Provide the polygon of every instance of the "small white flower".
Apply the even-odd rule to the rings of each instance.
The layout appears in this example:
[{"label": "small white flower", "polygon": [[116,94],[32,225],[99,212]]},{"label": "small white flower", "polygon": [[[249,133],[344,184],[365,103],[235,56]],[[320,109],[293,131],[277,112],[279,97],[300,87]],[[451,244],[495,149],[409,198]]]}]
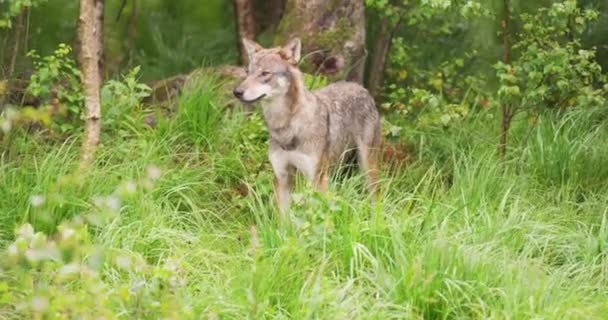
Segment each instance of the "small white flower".
[{"label": "small white flower", "polygon": [[43,256],[39,250],[29,249],[27,251],[26,249],[25,255],[26,259],[31,262],[35,262],[39,261],[43,259]]},{"label": "small white flower", "polygon": [[128,194],[133,194],[135,193],[137,189],[137,185],[136,183],[132,181],[127,181],[124,187],[125,192]]},{"label": "small white flower", "polygon": [[39,207],[44,204],[45,200],[43,196],[39,195],[33,195],[31,198],[30,202],[33,207]]},{"label": "small white flower", "polygon": [[89,214],[85,217],[87,222],[92,225],[95,226],[101,226],[103,223],[103,217],[98,214],[93,213]]},{"label": "small white flower", "polygon": [[120,199],[116,196],[112,195],[114,196],[107,197],[105,202],[107,207],[111,210],[114,211],[119,211],[121,206],[121,204]]},{"label": "small white flower", "polygon": [[7,119],[0,123],[0,127],[5,134],[9,133],[12,127],[11,121]]},{"label": "small white flower", "polygon": [[75,230],[71,228],[66,228],[68,227],[61,229],[61,235],[62,239],[67,239],[74,235],[75,234]]},{"label": "small white flower", "polygon": [[29,224],[25,224],[20,227],[17,232],[18,235],[27,238],[31,238],[34,234],[34,230],[31,224],[27,223]]},{"label": "small white flower", "polygon": [[119,256],[115,258],[115,262],[118,267],[125,269],[130,269],[132,263],[131,259],[127,256]]},{"label": "small white flower", "polygon": [[58,271],[59,274],[63,276],[65,276],[71,274],[76,273],[80,270],[80,266],[78,264],[74,263],[70,263],[61,267]]},{"label": "small white flower", "polygon": [[60,255],[59,251],[55,248],[49,247],[48,248],[38,249],[27,249],[25,252],[25,256],[27,260],[31,262],[35,262],[47,260],[55,260],[59,259]]},{"label": "small white flower", "polygon": [[148,178],[152,180],[156,180],[160,178],[162,173],[160,169],[156,166],[154,165],[150,165],[148,166],[147,166],[146,170]]},{"label": "small white flower", "polygon": [[14,256],[18,254],[18,250],[16,244],[12,243],[8,248],[8,252],[10,256]]},{"label": "small white flower", "polygon": [[134,284],[133,285],[129,290],[131,294],[135,294],[136,293],[143,287],[144,287],[145,283],[144,281],[139,281]]},{"label": "small white flower", "polygon": [[36,296],[34,297],[33,297],[31,302],[32,306],[32,309],[37,312],[43,312],[48,308],[49,304],[48,297]]},{"label": "small white flower", "polygon": [[440,119],[443,125],[447,125],[451,120],[452,119],[450,115],[445,114],[443,115],[442,115]]}]

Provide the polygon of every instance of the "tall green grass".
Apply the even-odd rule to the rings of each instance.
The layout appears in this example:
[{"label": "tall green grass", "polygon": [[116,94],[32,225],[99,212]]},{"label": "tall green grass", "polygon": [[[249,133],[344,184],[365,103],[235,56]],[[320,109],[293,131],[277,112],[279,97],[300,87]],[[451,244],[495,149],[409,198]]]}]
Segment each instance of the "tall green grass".
[{"label": "tall green grass", "polygon": [[[383,196],[378,208],[370,207],[362,176],[333,180],[328,195],[313,194],[304,182],[298,185],[289,224],[279,223],[272,195],[272,174],[266,159],[265,131],[258,114],[251,117],[225,113],[212,81],[206,80],[179,99],[179,114],[156,128],[130,126],[130,138],[103,142],[95,166],[81,177],[70,177],[77,160],[78,140],[50,144],[37,135],[22,135],[12,140],[11,152],[4,152],[0,164],[0,246],[5,249],[12,240],[15,226],[30,221],[35,229],[53,233],[58,222],[91,211],[99,199],[113,199],[132,182],[142,181],[151,164],[163,173],[151,188],[140,187],[120,198],[118,212],[102,228],[91,228],[93,244],[121,254],[141,257],[148,265],[178,264],[180,285],[175,290],[170,303],[192,311],[181,318],[262,319],[605,319],[608,309],[608,171],[602,164],[608,163],[606,118],[603,110],[574,110],[562,116],[542,115],[536,127],[530,128],[524,118],[514,125],[507,162],[496,161],[496,132],[489,124],[488,114],[476,115],[449,129],[410,129],[407,138],[417,149],[414,163],[382,174]],[[103,269],[102,278],[111,289],[148,280],[110,266]],[[111,305],[110,310],[120,318],[134,318],[134,304]],[[45,200],[40,206],[31,201],[36,194]],[[9,307],[0,307],[0,315],[8,314]]]}]

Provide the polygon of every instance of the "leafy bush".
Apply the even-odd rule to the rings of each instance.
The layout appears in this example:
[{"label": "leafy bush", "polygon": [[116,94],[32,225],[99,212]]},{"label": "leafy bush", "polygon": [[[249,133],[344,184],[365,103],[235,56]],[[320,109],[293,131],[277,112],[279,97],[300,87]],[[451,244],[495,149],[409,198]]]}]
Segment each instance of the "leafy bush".
[{"label": "leafy bush", "polygon": [[71,51],[71,47],[65,44],[60,44],[53,55],[42,57],[38,55],[35,51],[29,51],[28,56],[33,60],[36,71],[31,77],[27,89],[28,93],[39,99],[41,109],[47,110],[52,116],[56,116],[53,126],[64,132],[72,131],[78,127],[78,123],[82,114],[82,107],[84,103],[83,89],[80,80],[80,72],[76,66],[75,61],[70,57]]},{"label": "leafy bush", "polygon": [[597,12],[590,10],[580,10],[576,1],[568,0],[554,4],[548,8],[541,8],[534,14],[522,14],[521,19],[523,28],[516,36],[516,41],[513,46],[515,58],[512,63],[508,65],[501,62],[495,65],[500,83],[497,96],[501,102],[511,104],[517,110],[537,113],[547,108],[561,110],[573,107],[582,107],[587,108],[605,105],[608,88],[605,84],[606,78],[595,58],[595,49],[583,49],[580,38],[588,23],[597,18]]},{"label": "leafy bush", "polygon": [[[383,0],[369,0],[365,3],[377,12],[381,19],[388,19],[395,31],[387,63],[383,109],[406,119],[415,121],[424,125],[445,126],[466,116],[471,109],[478,105],[485,88],[484,74],[478,72],[474,77],[471,71],[474,61],[479,58],[478,50],[462,47],[463,34],[472,26],[464,20],[482,15],[482,7],[477,1],[425,1],[418,3],[403,1],[392,2]],[[417,39],[435,39],[427,44]],[[442,49],[436,50],[439,45]]]},{"label": "leafy bush", "polygon": [[35,7],[48,0],[6,0],[4,1],[0,1],[0,29],[5,28],[12,28],[12,18],[20,14],[24,7]]},{"label": "leafy bush", "polygon": [[124,131],[124,128],[135,127],[139,127],[145,122],[141,119],[144,115],[142,108],[142,100],[150,95],[151,88],[137,80],[140,71],[140,67],[136,67],[123,76],[121,80],[110,80],[105,83],[101,91],[103,128],[106,130],[116,131],[120,137],[125,137],[128,133]]},{"label": "leafy bush", "polygon": [[[598,13],[591,9],[586,9],[575,0],[563,0],[544,7],[513,6],[511,31],[513,40],[510,65],[499,61],[502,49],[495,32],[481,45],[469,39],[472,32],[477,37],[486,37],[476,30],[480,27],[497,31],[501,22],[502,1],[482,3],[475,1],[430,1],[418,3],[370,0],[365,3],[382,18],[389,19],[393,27],[397,25],[387,64],[383,109],[387,111],[390,130],[385,134],[396,137],[404,123],[412,123],[416,125],[446,127],[456,123],[476,110],[496,110],[496,106],[508,104],[516,111],[525,111],[532,114],[530,123],[534,124],[535,114],[548,110],[562,110],[573,106],[586,108],[605,106],[608,89],[605,76],[595,58],[595,48],[584,48],[581,39],[589,24],[597,19]],[[434,39],[429,43],[421,43],[420,39]]]}]

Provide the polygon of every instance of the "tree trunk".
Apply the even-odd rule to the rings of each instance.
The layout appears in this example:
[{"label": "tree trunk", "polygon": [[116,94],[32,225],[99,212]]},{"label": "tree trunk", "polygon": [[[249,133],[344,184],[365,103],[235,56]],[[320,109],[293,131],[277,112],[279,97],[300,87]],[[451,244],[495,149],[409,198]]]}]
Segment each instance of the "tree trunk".
[{"label": "tree trunk", "polygon": [[81,152],[80,170],[85,169],[93,162],[99,140],[101,128],[101,109],[100,92],[103,49],[103,0],[80,0],[79,29],[79,39],[80,47],[79,58],[81,67],[83,84],[85,96],[85,126],[84,139]]},{"label": "tree trunk", "polygon": [[378,101],[379,101],[381,91],[384,80],[387,57],[390,49],[395,30],[399,28],[400,23],[397,23],[393,28],[388,19],[382,19],[378,30],[375,35],[376,41],[374,45],[370,69],[368,87],[372,96]]},{"label": "tree trunk", "polygon": [[97,46],[96,45],[97,52],[99,72],[100,78],[100,82],[103,81],[104,76],[105,72],[105,64],[104,41],[104,0],[91,0],[94,4],[94,19],[96,36]]},{"label": "tree trunk", "polygon": [[24,28],[24,20],[28,10],[28,6],[24,6],[20,13],[17,17],[14,36],[14,45],[9,67],[8,74],[9,79],[13,77],[15,71],[17,60],[19,54],[21,38],[21,34]]},{"label": "tree trunk", "polygon": [[237,44],[239,51],[240,61],[241,65],[248,65],[248,56],[241,39],[244,38],[255,40],[256,33],[255,18],[253,8],[253,4],[251,0],[234,0],[234,7],[237,35]]},{"label": "tree trunk", "polygon": [[[499,156],[501,160],[505,160],[508,134],[513,116],[512,106],[507,103],[503,103],[501,107],[501,119],[500,138],[498,150]],[[510,64],[511,60],[510,27],[510,11],[509,0],[503,0],[503,18],[501,22],[503,49],[503,55],[502,59],[504,64]]]},{"label": "tree trunk", "polygon": [[283,17],[279,25],[275,39],[275,45],[283,45],[296,36],[302,38],[303,49],[303,60],[302,67],[305,72],[312,73],[318,73],[328,76],[333,80],[346,78],[348,80],[363,83],[365,60],[365,10],[363,0],[287,0]]},{"label": "tree trunk", "polygon": [[254,5],[255,13],[256,36],[268,31],[272,33],[282,19],[285,8],[286,0],[252,0]]}]

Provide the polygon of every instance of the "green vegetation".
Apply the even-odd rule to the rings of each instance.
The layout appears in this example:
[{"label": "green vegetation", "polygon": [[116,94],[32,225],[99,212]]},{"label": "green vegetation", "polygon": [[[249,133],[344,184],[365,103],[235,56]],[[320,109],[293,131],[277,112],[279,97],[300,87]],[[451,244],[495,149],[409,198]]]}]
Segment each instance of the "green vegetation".
[{"label": "green vegetation", "polygon": [[[377,207],[371,207],[363,176],[344,177],[336,172],[327,194],[314,194],[303,179],[298,179],[289,221],[280,221],[273,197],[273,174],[267,159],[267,132],[259,111],[248,115],[228,101],[224,79],[204,72],[190,81],[169,109],[144,103],[152,90],[142,82],[183,73],[205,64],[216,65],[236,61],[234,27],[228,1],[212,1],[197,7],[189,1],[142,1],[133,65],[127,63],[125,22],[132,9],[128,3],[120,25],[107,15],[107,77],[102,88],[102,134],[96,160],[90,168],[76,174],[82,137],[82,91],[72,50],[73,19],[41,18],[60,11],[76,12],[77,4],[58,1],[32,1],[31,19],[37,26],[59,31],[55,34],[31,32],[31,53],[18,64],[29,80],[22,105],[2,105],[8,82],[0,78],[0,319],[401,319],[605,319],[608,312],[608,90],[606,83],[606,33],[599,25],[607,19],[605,4],[592,1],[513,1],[512,62],[501,62],[500,34],[496,35],[500,1],[403,1],[367,0],[370,30],[383,18],[398,26],[388,58],[381,106],[387,143],[383,151],[382,196]],[[501,161],[497,153],[503,104],[513,107],[506,157]],[[0,36],[9,36],[8,23],[19,14],[18,7],[0,16]],[[328,77],[306,75],[306,85],[315,88],[328,84]],[[120,1],[107,2],[107,12],[117,13]],[[6,61],[11,50],[1,50],[1,61]]]},{"label": "green vegetation", "polygon": [[219,116],[217,108],[224,104],[213,94],[214,83],[207,79],[200,88],[181,96],[178,115],[153,130],[127,116],[116,120],[108,131],[95,166],[81,177],[70,176],[78,158],[75,138],[49,144],[43,135],[12,132],[1,162],[0,208],[3,213],[0,233],[4,249],[0,285],[0,311],[7,318],[29,318],[51,313],[118,316],[124,318],[190,317],[245,318],[343,318],[348,316],[363,319],[412,318],[529,318],[602,319],[607,311],[608,192],[608,171],[603,166],[608,160],[608,115],[605,109],[575,109],[559,117],[547,113],[539,116],[538,125],[530,129],[526,118],[515,119],[510,160],[502,168],[495,158],[496,131],[486,124],[496,116],[494,111],[481,112],[448,129],[410,128],[405,134],[417,151],[408,165],[383,172],[384,195],[379,210],[370,209],[362,178],[335,179],[327,196],[312,194],[305,185],[299,185],[299,201],[292,213],[295,225],[279,225],[272,199],[272,174],[265,158],[265,132],[259,116],[244,118],[239,113]]}]

